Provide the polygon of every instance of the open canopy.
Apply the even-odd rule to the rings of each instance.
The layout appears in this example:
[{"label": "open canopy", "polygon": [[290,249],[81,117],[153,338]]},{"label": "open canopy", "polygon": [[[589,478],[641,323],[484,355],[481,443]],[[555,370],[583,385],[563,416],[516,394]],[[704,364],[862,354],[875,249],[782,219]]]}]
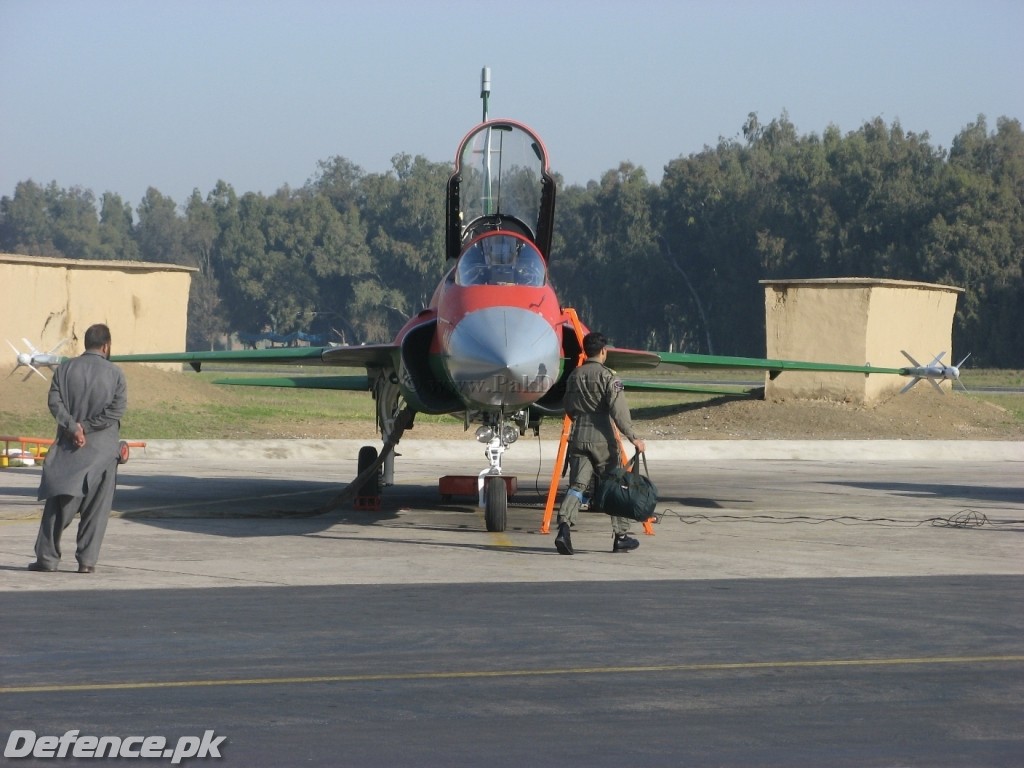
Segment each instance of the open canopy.
[{"label": "open canopy", "polygon": [[506,230],[520,235],[533,242],[545,260],[549,254],[554,208],[555,184],[549,173],[547,154],[541,139],[525,125],[510,120],[492,120],[480,124],[463,139],[458,151],[455,170],[448,182],[446,243],[448,258],[456,258],[465,245],[487,231]]}]

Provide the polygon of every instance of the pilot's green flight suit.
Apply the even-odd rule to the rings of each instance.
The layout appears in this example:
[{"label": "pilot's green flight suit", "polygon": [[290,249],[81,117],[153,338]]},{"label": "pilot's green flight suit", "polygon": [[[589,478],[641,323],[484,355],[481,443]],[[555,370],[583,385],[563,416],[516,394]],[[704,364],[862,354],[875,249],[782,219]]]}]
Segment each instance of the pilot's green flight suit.
[{"label": "pilot's green flight suit", "polygon": [[[568,450],[570,473],[570,486],[559,507],[558,522],[574,524],[585,492],[595,474],[600,477],[611,462],[620,462],[619,449],[614,427],[631,442],[636,439],[622,384],[613,371],[595,359],[588,359],[568,376],[564,401],[566,413],[574,420]],[[631,519],[622,517],[610,517],[614,534],[624,534],[630,529]]]}]

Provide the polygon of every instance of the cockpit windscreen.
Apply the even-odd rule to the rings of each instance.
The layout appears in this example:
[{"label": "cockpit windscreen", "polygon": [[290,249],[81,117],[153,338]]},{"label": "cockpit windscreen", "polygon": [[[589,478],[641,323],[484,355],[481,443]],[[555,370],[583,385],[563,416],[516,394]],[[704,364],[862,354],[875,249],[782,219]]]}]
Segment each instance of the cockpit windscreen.
[{"label": "cockpit windscreen", "polygon": [[503,234],[490,234],[476,240],[465,249],[460,257],[456,274],[456,282],[462,286],[485,285],[514,285],[540,287],[545,284],[545,264],[538,250],[524,238]]}]

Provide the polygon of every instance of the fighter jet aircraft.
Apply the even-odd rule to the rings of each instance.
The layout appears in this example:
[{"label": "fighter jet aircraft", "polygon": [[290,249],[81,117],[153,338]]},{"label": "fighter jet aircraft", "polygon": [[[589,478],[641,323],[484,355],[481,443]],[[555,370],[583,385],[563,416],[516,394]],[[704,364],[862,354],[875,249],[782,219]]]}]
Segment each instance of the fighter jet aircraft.
[{"label": "fighter jet aircraft", "polygon": [[[185,362],[198,370],[204,362],[282,363],[365,368],[366,376],[315,376],[233,379],[224,383],[371,391],[376,403],[377,419],[385,447],[380,457],[375,448],[360,452],[360,476],[380,460],[385,485],[393,481],[393,446],[417,413],[458,415],[468,427],[477,424],[476,438],[487,444],[486,481],[500,476],[502,452],[545,415],[561,415],[565,378],[580,360],[582,327],[571,310],[563,308],[547,276],[556,191],[544,143],[529,127],[515,121],[500,119],[481,122],[459,144],[455,167],[447,185],[446,270],[427,307],[406,323],[391,343],[372,345],[112,356],[115,362]],[[485,483],[487,530],[504,531],[507,505],[505,482]],[[653,368],[661,363],[657,353],[612,348],[607,363],[617,369]]]}]

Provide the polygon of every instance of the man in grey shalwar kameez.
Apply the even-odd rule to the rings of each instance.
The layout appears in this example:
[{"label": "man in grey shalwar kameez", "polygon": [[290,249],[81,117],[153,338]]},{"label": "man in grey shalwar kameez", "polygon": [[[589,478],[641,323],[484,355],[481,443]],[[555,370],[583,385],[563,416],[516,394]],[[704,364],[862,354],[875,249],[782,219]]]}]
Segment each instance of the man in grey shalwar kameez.
[{"label": "man in grey shalwar kameez", "polygon": [[109,361],[111,342],[109,327],[98,324],[89,327],[84,336],[85,353],[63,362],[54,372],[48,396],[48,406],[57,423],[56,438],[44,462],[38,499],[46,500],[35,547],[36,560],[28,565],[30,570],[55,571],[61,559],[61,536],[77,513],[81,516],[78,529],[76,555],[79,573],[92,573],[97,562],[113,499],[120,443],[119,426],[127,405],[127,389],[123,371]]}]

